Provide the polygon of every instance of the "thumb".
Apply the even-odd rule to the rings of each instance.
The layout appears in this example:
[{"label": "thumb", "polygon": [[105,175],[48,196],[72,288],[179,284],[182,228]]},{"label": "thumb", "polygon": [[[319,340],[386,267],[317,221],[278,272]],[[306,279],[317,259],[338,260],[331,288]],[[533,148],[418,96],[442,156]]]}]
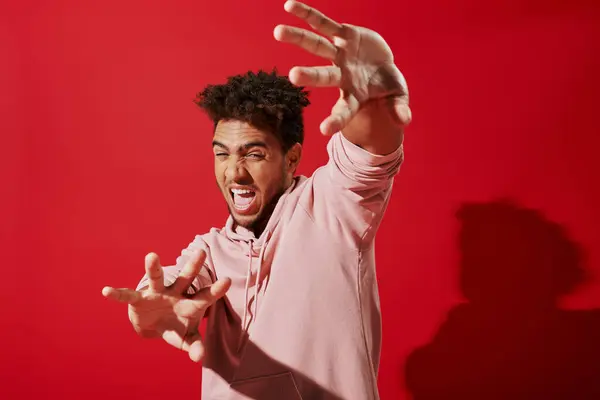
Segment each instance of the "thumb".
[{"label": "thumb", "polygon": [[188,354],[190,359],[195,362],[200,362],[204,355],[205,350],[201,340],[200,334],[197,331],[195,334],[190,336],[186,338],[187,345],[189,346],[188,350]]},{"label": "thumb", "polygon": [[187,352],[191,360],[198,363],[203,358],[205,350],[201,340],[201,336],[197,328],[195,328],[183,335],[175,329],[166,330],[162,334],[162,338],[169,344],[179,349]]}]

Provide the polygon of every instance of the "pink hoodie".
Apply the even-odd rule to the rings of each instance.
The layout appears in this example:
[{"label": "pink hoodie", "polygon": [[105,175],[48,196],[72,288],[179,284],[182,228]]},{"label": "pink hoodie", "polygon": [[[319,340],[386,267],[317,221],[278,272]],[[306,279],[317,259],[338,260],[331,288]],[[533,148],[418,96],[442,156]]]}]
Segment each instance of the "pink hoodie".
[{"label": "pink hoodie", "polygon": [[[384,156],[373,155],[353,144],[338,132],[328,143],[329,163],[315,171],[312,177],[298,177],[280,199],[262,235],[258,239],[249,231],[235,225],[230,216],[222,230],[214,228],[204,235],[198,235],[172,266],[165,268],[165,284],[172,283],[191,255],[200,249],[207,251],[206,264],[193,286],[199,288],[214,281],[218,277],[232,278],[232,285],[225,298],[217,302],[209,314],[204,342],[206,354],[203,360],[202,397],[207,400],[259,399],[277,400],[316,399],[378,399],[377,380],[381,343],[381,319],[375,267],[374,238],[390,198],[393,180],[403,160],[402,145],[394,153]],[[145,277],[137,288],[147,285]]]}]

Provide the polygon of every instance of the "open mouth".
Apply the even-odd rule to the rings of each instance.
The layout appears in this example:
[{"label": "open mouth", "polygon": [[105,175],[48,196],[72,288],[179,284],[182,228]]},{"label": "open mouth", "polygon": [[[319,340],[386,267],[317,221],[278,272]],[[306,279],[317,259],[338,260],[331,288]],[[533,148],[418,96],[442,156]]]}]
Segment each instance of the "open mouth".
[{"label": "open mouth", "polygon": [[242,214],[251,214],[256,195],[255,191],[248,189],[230,189],[233,201],[233,205],[236,211]]}]

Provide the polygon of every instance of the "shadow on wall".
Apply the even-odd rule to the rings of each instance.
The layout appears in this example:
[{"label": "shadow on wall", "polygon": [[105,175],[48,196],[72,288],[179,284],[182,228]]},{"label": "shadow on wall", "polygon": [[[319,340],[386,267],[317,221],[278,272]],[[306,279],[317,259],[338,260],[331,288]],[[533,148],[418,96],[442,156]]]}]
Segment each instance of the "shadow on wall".
[{"label": "shadow on wall", "polygon": [[467,302],[451,309],[432,342],[414,351],[408,358],[405,371],[407,387],[415,400],[444,399],[478,400],[511,399],[562,399],[577,400],[600,399],[600,310],[560,310],[557,304],[561,296],[571,293],[587,279],[583,265],[583,252],[570,238],[562,227],[546,219],[537,211],[523,208],[506,200],[489,203],[463,205],[457,215],[461,225],[459,244],[461,253],[460,272],[460,288]]}]

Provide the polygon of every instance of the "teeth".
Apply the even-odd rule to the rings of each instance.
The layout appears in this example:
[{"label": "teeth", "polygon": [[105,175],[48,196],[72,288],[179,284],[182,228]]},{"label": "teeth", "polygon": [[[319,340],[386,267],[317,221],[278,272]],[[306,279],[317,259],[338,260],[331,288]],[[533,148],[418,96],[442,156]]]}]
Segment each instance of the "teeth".
[{"label": "teeth", "polygon": [[245,194],[249,194],[254,192],[253,191],[244,189],[231,189],[232,193],[239,195]]}]

